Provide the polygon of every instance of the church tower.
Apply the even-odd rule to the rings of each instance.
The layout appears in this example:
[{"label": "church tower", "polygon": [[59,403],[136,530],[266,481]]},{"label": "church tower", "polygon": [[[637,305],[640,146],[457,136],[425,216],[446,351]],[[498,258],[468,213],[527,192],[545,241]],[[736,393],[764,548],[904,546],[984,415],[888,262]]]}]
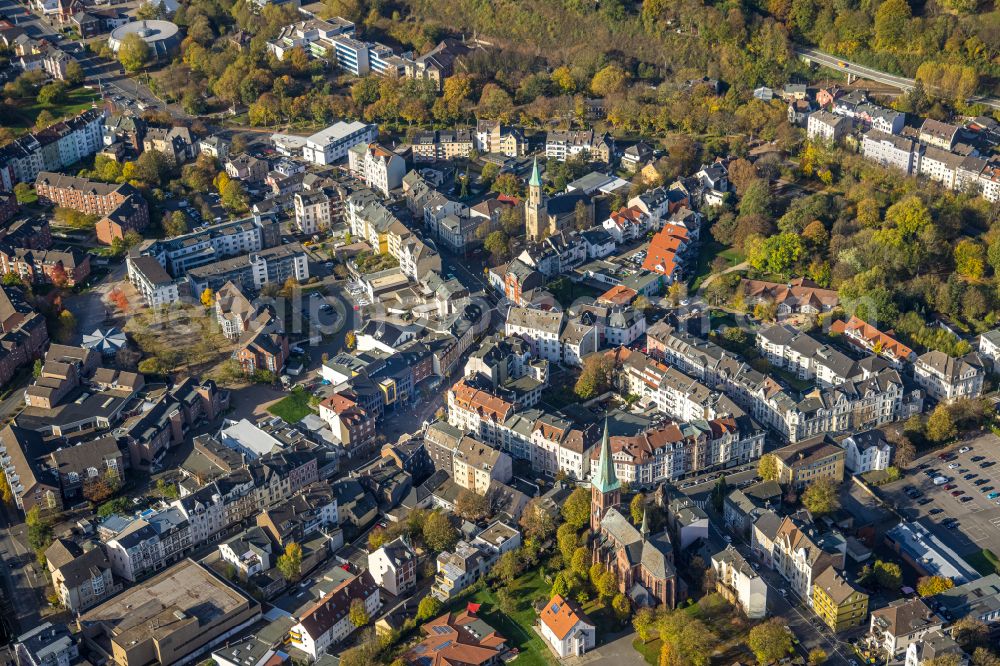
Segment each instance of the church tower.
[{"label": "church tower", "polygon": [[548,226],[548,220],[545,211],[545,199],[542,189],[542,185],[536,156],[534,160],[531,176],[528,183],[528,196],[525,206],[524,216],[527,236],[529,240],[536,240],[540,238],[544,229]]},{"label": "church tower", "polygon": [[621,485],[616,476],[609,438],[608,425],[606,417],[597,469],[592,476],[591,530],[596,535],[599,531],[601,521],[609,508],[620,504],[621,494]]}]

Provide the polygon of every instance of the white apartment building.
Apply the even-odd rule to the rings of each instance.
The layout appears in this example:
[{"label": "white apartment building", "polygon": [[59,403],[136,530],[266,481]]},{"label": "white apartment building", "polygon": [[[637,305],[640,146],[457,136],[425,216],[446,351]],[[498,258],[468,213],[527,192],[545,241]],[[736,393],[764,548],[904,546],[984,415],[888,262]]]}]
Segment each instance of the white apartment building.
[{"label": "white apartment building", "polygon": [[347,156],[349,150],[359,144],[369,144],[375,141],[378,132],[377,125],[363,123],[356,120],[349,123],[338,122],[310,136],[306,139],[302,149],[303,159],[314,164],[325,165],[333,164]]},{"label": "white apartment building", "polygon": [[357,629],[350,619],[349,609],[354,599],[362,599],[367,614],[371,617],[375,615],[380,605],[380,591],[368,571],[342,583],[305,612],[302,616],[295,618],[296,623],[289,631],[289,638],[292,645],[306,653],[315,661],[324,655],[329,647],[341,642]]},{"label": "white apartment building", "polygon": [[830,144],[837,142],[851,130],[851,122],[849,118],[824,111],[816,111],[809,115],[807,123],[807,134],[810,140],[819,141]]},{"label": "white apartment building", "polygon": [[981,335],[979,339],[978,351],[981,356],[990,359],[993,363],[994,372],[1000,371],[1000,329],[994,329]]},{"label": "white apartment building", "polygon": [[845,565],[846,542],[839,534],[833,533],[820,534],[817,527],[800,523],[787,516],[779,527],[773,546],[773,557],[774,567],[790,584],[792,590],[808,605],[812,605],[812,588],[814,578],[832,565],[840,571]]},{"label": "white apartment building", "polygon": [[862,154],[866,159],[877,163],[881,165],[899,170],[908,175],[916,174],[920,167],[920,153],[918,144],[910,139],[873,129],[864,134],[862,142]]},{"label": "white apartment building", "polygon": [[941,184],[950,191],[956,189],[959,169],[963,163],[964,157],[943,149],[930,145],[925,146],[919,162],[919,174]]},{"label": "white apartment building", "polygon": [[377,585],[391,594],[397,596],[412,591],[416,585],[416,571],[417,555],[403,537],[399,537],[394,540],[385,544],[368,555],[368,571]]},{"label": "white apartment building", "polygon": [[914,366],[914,378],[917,384],[926,391],[928,395],[941,402],[950,402],[962,398],[974,398],[982,394],[985,365],[978,353],[972,352],[961,358],[953,358],[940,351],[931,351],[919,356]]},{"label": "white apartment building", "polygon": [[405,162],[402,157],[388,149],[376,143],[357,144],[348,150],[348,159],[350,172],[358,177],[368,186],[380,192],[385,196],[389,196],[390,192],[402,186],[402,180],[406,172]]},{"label": "white apartment building", "polygon": [[149,307],[155,309],[164,307],[179,300],[180,296],[178,283],[167,273],[159,262],[152,256],[130,256],[126,256],[127,273],[130,282]]},{"label": "white apartment building", "polygon": [[295,225],[300,232],[307,235],[312,235],[328,229],[332,222],[330,199],[323,191],[316,191],[307,193],[301,192],[294,194],[294,205]]},{"label": "white apartment building", "polygon": [[861,432],[855,433],[843,439],[840,445],[846,450],[845,466],[851,473],[860,474],[876,470],[883,470],[890,466],[892,454],[892,447],[887,441],[880,430],[868,430]]},{"label": "white apartment building", "polygon": [[716,589],[732,603],[738,607],[748,619],[758,619],[766,617],[768,585],[731,543],[722,551],[712,556],[711,563],[716,575]]},{"label": "white apartment building", "polygon": [[563,323],[564,313],[556,311],[548,311],[524,307],[511,307],[508,313],[505,325],[505,336],[519,335],[529,342],[533,357],[547,360],[554,363],[559,363],[562,359],[562,346],[560,340],[560,335]]}]

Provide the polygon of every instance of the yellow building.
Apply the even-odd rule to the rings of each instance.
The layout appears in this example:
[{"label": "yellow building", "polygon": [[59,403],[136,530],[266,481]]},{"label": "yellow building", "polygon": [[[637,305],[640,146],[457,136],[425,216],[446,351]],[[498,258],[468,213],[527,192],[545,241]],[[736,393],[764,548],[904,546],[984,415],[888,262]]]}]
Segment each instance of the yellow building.
[{"label": "yellow building", "polygon": [[868,595],[856,589],[841,576],[834,567],[830,566],[817,576],[814,581],[812,595],[814,612],[836,633],[866,622],[868,611]]},{"label": "yellow building", "polygon": [[776,450],[772,453],[777,461],[778,483],[796,488],[801,488],[822,479],[828,478],[838,483],[843,480],[846,454],[844,449],[836,445],[829,436],[824,435],[799,442]]}]

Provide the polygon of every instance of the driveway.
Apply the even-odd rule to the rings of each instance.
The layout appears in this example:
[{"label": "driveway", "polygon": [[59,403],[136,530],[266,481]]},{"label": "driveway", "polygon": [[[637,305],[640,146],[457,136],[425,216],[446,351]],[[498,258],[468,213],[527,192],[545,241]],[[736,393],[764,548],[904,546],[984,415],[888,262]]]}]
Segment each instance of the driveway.
[{"label": "driveway", "polygon": [[621,635],[613,638],[608,642],[601,645],[579,657],[573,657],[559,660],[569,666],[580,666],[585,664],[593,666],[620,666],[624,664],[640,664],[644,661],[641,655],[633,648],[632,644],[636,636],[635,632],[631,630]]}]

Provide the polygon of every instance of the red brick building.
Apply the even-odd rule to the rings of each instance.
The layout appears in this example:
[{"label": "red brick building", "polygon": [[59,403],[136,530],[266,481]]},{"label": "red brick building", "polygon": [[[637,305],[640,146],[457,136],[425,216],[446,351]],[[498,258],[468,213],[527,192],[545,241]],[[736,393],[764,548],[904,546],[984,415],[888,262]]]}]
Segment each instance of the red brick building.
[{"label": "red brick building", "polygon": [[28,248],[13,248],[7,245],[0,245],[0,274],[13,273],[19,275],[24,282],[34,284],[53,284],[70,287],[81,283],[90,275],[90,256],[75,249],[69,249],[64,251],[50,250],[35,250]]},{"label": "red brick building", "polygon": [[41,200],[58,206],[101,217],[96,229],[98,238],[102,243],[109,244],[116,238],[121,238],[130,230],[140,232],[148,226],[149,220],[148,206],[137,190],[129,184],[111,184],[50,172],[40,172],[35,182],[36,192]]}]

